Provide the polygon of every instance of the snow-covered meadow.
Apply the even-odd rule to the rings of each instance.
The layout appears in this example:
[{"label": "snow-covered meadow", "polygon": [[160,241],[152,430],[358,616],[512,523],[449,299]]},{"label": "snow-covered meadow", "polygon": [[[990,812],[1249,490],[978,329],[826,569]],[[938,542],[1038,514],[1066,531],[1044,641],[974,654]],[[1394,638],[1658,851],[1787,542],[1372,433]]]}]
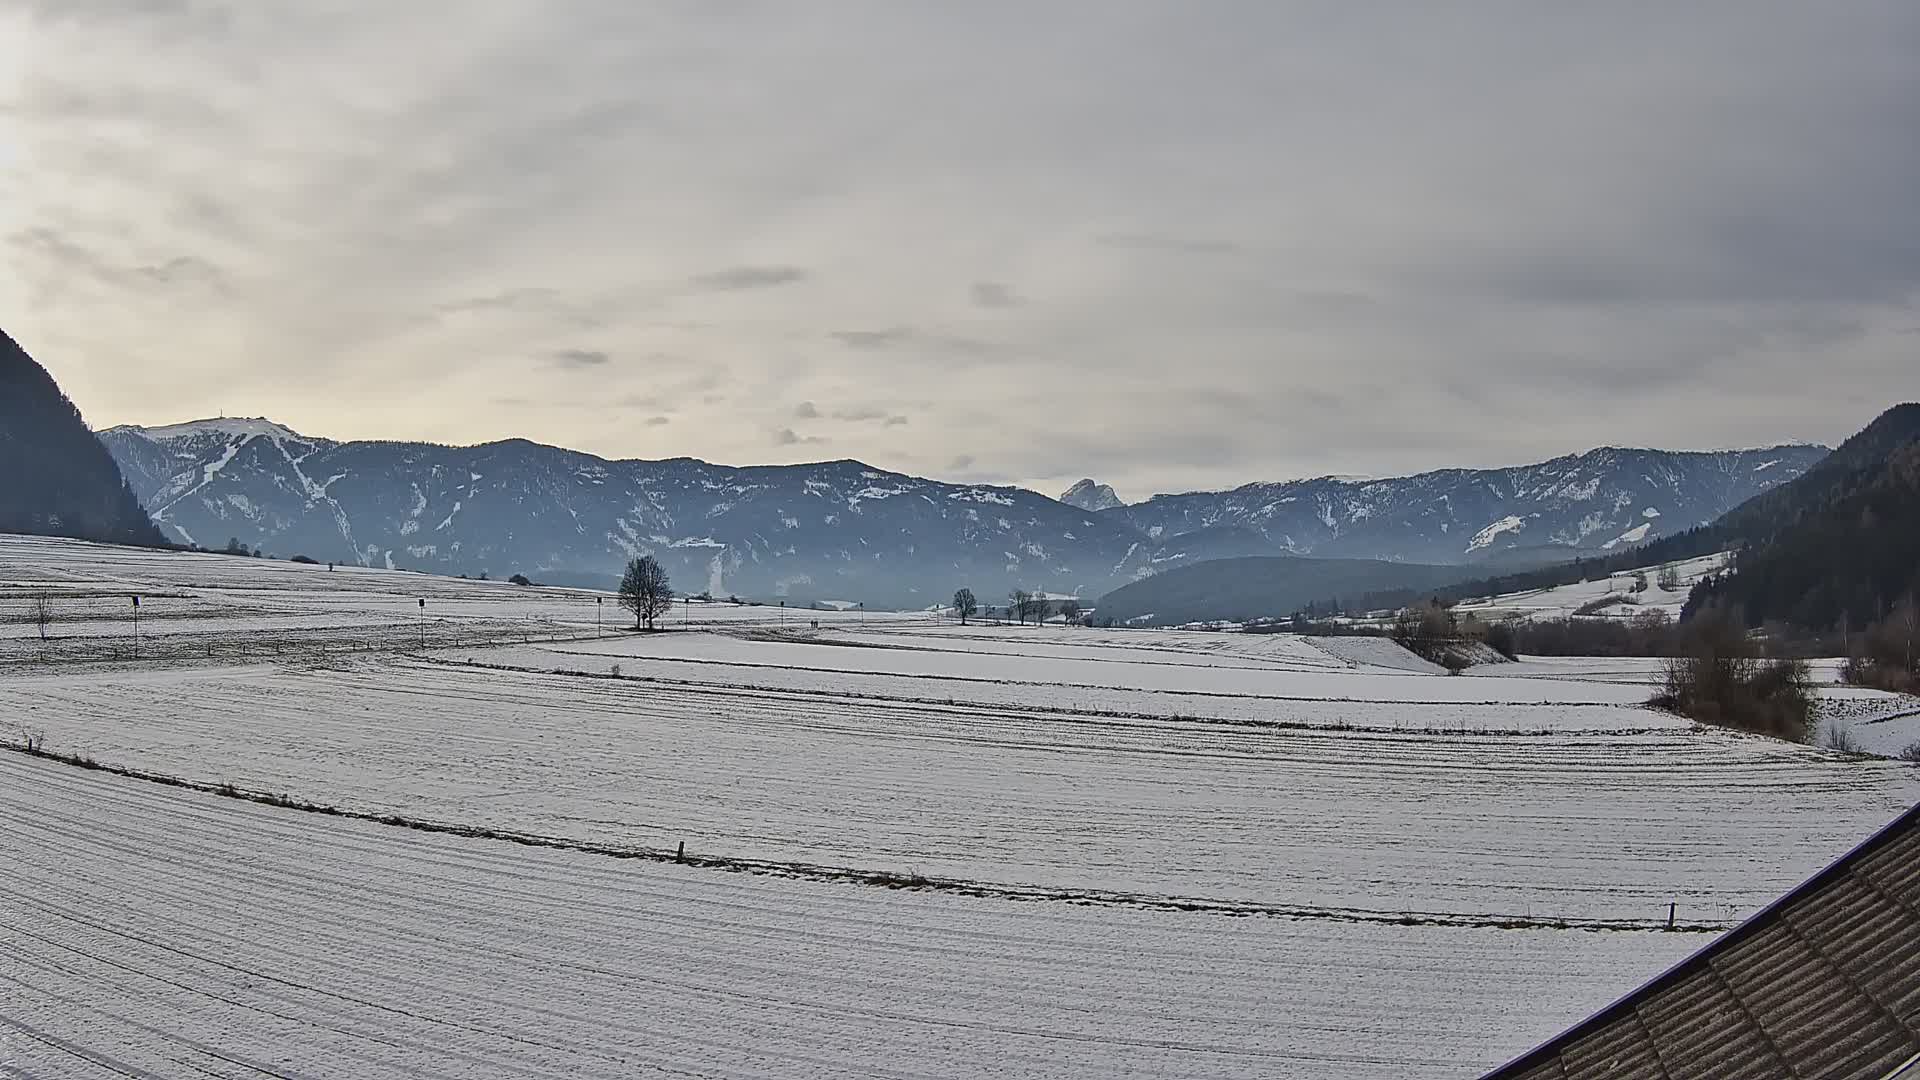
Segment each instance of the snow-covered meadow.
[{"label": "snow-covered meadow", "polygon": [[[1693,585],[1727,567],[1727,556],[1714,554],[1692,559],[1615,573],[1583,582],[1467,600],[1458,605],[1457,610],[1491,621],[1507,618],[1568,618],[1583,612],[1603,617],[1625,618],[1657,611],[1672,618],[1677,618]],[[1662,572],[1670,569],[1678,586],[1672,589],[1659,588],[1656,583]],[[1642,591],[1636,592],[1639,577],[1648,583]],[[1609,598],[1618,602],[1604,604]]]},{"label": "snow-covered meadow", "polygon": [[[1382,642],[1213,633],[957,625],[931,616],[692,605],[686,631],[632,636],[590,593],[0,537],[0,735],[199,790],[0,753],[0,860],[20,870],[0,886],[0,951],[22,960],[0,976],[0,1061],[42,1075],[94,1059],[149,1076],[249,1062],[291,1075],[1098,1076],[1473,1076],[1625,992],[1830,861],[1920,797],[1920,768],[1702,729],[1642,707],[1655,669],[1639,661],[1536,661],[1450,678]],[[147,657],[57,647],[61,635],[110,637],[113,618],[56,621],[46,650],[21,605],[57,588],[64,604],[143,592]],[[219,786],[365,815],[359,819],[220,797]],[[314,629],[297,647],[260,648],[296,627]],[[1662,930],[1672,902],[1684,930]]]}]

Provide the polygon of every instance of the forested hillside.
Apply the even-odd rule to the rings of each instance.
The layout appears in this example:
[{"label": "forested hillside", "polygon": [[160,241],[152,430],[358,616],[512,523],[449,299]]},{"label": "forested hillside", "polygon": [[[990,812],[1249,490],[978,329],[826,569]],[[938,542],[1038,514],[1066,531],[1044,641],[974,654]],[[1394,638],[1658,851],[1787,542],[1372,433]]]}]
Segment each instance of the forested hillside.
[{"label": "forested hillside", "polygon": [[[1440,591],[1442,598],[1460,599],[1559,586],[1646,566],[1675,562],[1729,549],[1757,553],[1790,535],[1805,520],[1830,518],[1851,497],[1874,485],[1886,472],[1894,451],[1920,438],[1920,404],[1907,403],[1888,410],[1804,474],[1744,501],[1715,522],[1602,558],[1584,558],[1538,570],[1466,581]],[[1357,598],[1384,606],[1404,602],[1394,595]],[[1814,563],[1825,563],[1825,557],[1813,552]]]},{"label": "forested hillside", "polygon": [[1904,405],[1886,414],[1848,445],[1854,450],[1839,468],[1819,470],[1805,479],[1821,481],[1795,502],[1769,507],[1770,514],[1747,523],[1756,538],[1739,552],[1732,573],[1700,584],[1689,601],[1689,614],[1710,605],[1739,609],[1751,626],[1775,620],[1812,630],[1860,628],[1884,618],[1896,605],[1920,591],[1920,405]]},{"label": "forested hillside", "polygon": [[73,537],[91,540],[144,545],[162,545],[163,538],[125,482],[113,458],[86,425],[74,404],[61,392],[54,379],[9,336],[0,331],[0,532]]},{"label": "forested hillside", "polygon": [[1361,560],[1281,556],[1218,559],[1170,570],[1117,589],[1098,602],[1099,618],[1145,625],[1171,625],[1210,620],[1242,621],[1280,617],[1312,605],[1366,592],[1391,590],[1395,597],[1411,597],[1458,579],[1463,567]]}]

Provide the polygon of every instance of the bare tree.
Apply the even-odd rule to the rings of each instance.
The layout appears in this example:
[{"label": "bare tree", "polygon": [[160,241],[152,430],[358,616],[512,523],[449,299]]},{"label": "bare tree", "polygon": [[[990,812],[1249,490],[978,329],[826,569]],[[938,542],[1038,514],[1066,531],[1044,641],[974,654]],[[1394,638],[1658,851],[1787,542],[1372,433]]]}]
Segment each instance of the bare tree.
[{"label": "bare tree", "polygon": [[1916,596],[1910,592],[1896,607],[1893,614],[1893,620],[1899,628],[1904,631],[1904,670],[1909,673],[1916,672],[1914,661],[1914,650],[1916,630],[1920,630],[1920,605],[1916,605]]},{"label": "bare tree", "polygon": [[1063,617],[1066,623],[1070,625],[1079,621],[1082,612],[1081,607],[1077,599],[1069,598],[1059,604],[1059,612]]},{"label": "bare tree", "polygon": [[654,619],[669,611],[674,597],[667,575],[659,563],[651,555],[630,560],[619,589],[620,605],[636,615],[636,628],[643,626],[649,630],[654,629]]},{"label": "bare tree", "polygon": [[1665,566],[1659,572],[1657,578],[1658,587],[1663,591],[1672,592],[1678,590],[1681,583],[1677,568],[1670,566]]},{"label": "bare tree", "polygon": [[966,625],[968,620],[978,612],[979,608],[976,598],[970,589],[964,587],[956,591],[953,598],[953,606],[963,625]]},{"label": "bare tree", "polygon": [[51,599],[47,594],[41,593],[35,597],[30,607],[30,616],[37,627],[40,639],[43,643],[48,640],[50,627],[54,619]]},{"label": "bare tree", "polygon": [[1021,589],[1014,589],[1009,595],[1009,610],[1023,626],[1032,608],[1032,595],[1025,590]]},{"label": "bare tree", "polygon": [[1043,625],[1050,612],[1051,608],[1051,601],[1043,594],[1036,593],[1030,595],[1028,600],[1029,612],[1035,625]]}]

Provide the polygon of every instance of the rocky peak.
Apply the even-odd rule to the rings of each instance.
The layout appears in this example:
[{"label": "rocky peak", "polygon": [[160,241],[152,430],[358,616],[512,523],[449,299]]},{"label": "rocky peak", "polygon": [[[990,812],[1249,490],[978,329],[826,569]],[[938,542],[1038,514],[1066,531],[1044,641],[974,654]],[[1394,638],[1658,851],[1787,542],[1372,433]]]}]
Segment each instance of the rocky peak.
[{"label": "rocky peak", "polygon": [[1111,486],[1097,483],[1090,477],[1077,482],[1059,497],[1058,502],[1089,512],[1095,512],[1121,507],[1125,505]]}]

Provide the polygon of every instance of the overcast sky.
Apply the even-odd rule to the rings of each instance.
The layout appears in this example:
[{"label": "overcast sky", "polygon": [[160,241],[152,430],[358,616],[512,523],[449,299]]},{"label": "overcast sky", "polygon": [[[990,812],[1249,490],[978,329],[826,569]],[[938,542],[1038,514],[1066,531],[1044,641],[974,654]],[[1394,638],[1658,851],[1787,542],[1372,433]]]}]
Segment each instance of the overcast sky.
[{"label": "overcast sky", "polygon": [[839,0],[368,0],[0,0],[0,323],[53,371],[95,425],[262,414],[314,435],[472,442],[518,435],[618,457],[693,456],[741,465],[852,457],[909,473],[1060,489],[1083,474],[1116,484],[1123,496],[1309,475],[1520,463],[1603,444],[1704,447],[1843,438],[1892,401],[1920,396],[1920,14],[1914,0],[1607,4]]}]

